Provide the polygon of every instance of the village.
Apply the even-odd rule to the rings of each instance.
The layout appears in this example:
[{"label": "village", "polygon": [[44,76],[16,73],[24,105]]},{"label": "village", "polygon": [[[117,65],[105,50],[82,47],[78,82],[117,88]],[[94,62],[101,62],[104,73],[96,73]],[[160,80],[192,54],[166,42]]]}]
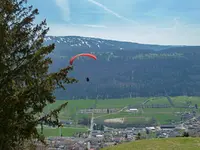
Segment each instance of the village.
[{"label": "village", "polygon": [[[93,116],[92,116],[90,125],[90,129],[86,132],[77,133],[70,137],[62,137],[62,135],[59,137],[51,137],[47,138],[47,144],[48,150],[72,150],[70,149],[77,150],[98,150],[104,147],[117,145],[118,144],[138,140],[156,138],[165,138],[191,136],[198,136],[200,133],[199,126],[200,128],[200,118],[193,113],[185,113],[181,115],[185,118],[185,121],[177,122],[179,123],[152,126],[140,127],[113,128],[104,125],[102,129],[95,128],[96,124]],[[138,109],[134,109],[132,108],[128,109],[126,107],[122,109],[113,109],[107,110],[109,109],[93,110],[92,109],[82,110],[78,113],[92,113],[102,113],[107,114],[110,110],[113,114],[122,110],[127,112],[138,113]],[[45,146],[41,144],[38,144],[38,149]],[[116,120],[109,119],[113,122]],[[123,119],[122,121],[121,123],[123,123]]]},{"label": "village", "polygon": [[[184,136],[184,133],[189,133],[189,136],[196,136],[198,135],[195,135],[200,133],[199,129],[200,125],[200,117],[198,118],[194,118],[182,124],[176,125],[164,125],[153,127],[137,128],[115,129],[111,128],[107,128],[105,127],[104,131],[97,130],[93,130],[91,138],[88,138],[88,134],[87,133],[77,134],[73,137],[56,137],[48,138],[47,140],[48,146],[48,150],[71,150],[69,149],[78,150],[98,150],[101,148],[109,146],[113,146],[121,143],[134,141],[137,140],[153,138],[164,138],[179,137]],[[40,147],[38,144],[38,148],[41,147],[45,147],[41,145],[40,144]]]}]

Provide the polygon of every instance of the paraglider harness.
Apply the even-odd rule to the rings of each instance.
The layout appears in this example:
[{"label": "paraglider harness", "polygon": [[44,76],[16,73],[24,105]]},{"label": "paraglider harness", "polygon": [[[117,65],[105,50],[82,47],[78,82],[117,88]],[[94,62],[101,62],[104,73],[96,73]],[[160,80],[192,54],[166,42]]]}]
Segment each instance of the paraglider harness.
[{"label": "paraglider harness", "polygon": [[88,82],[91,80],[87,77],[86,80]]}]

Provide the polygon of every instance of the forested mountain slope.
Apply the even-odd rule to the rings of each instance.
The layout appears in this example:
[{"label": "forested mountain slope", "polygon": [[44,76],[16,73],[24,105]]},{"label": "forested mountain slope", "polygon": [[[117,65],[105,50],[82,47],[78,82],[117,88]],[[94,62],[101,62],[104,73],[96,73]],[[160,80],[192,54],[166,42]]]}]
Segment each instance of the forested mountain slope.
[{"label": "forested mountain slope", "polygon": [[[124,42],[99,39],[74,36],[70,36],[66,37],[46,37],[45,43],[48,44],[53,42],[57,45],[55,51],[50,55],[53,59],[54,63],[50,70],[51,72],[68,65],[70,57],[79,53],[86,52],[95,54],[99,60],[94,60],[83,57],[74,61],[74,72],[69,74],[79,80],[79,83],[72,85],[67,85],[67,91],[56,91],[56,95],[57,99],[64,99],[93,98],[119,98],[124,97],[147,96],[158,96],[167,94],[172,96],[179,95],[200,95],[200,46],[171,46],[153,45]],[[90,82],[86,82],[85,77],[90,77]]]}]

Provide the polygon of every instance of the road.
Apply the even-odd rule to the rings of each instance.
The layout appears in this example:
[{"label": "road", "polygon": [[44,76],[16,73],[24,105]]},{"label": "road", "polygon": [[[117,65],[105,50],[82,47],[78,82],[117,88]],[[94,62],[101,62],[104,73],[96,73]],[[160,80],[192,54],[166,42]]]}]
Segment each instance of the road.
[{"label": "road", "polygon": [[119,113],[128,107],[129,106],[126,106],[124,107],[118,111],[113,113],[103,115],[95,117],[94,119],[95,119],[105,116],[109,116],[110,115]]}]

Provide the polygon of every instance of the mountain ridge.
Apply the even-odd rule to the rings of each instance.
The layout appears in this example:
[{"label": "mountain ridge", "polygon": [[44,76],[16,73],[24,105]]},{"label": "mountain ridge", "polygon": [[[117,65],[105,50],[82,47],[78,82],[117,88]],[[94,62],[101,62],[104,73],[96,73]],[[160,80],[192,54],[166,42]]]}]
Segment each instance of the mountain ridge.
[{"label": "mountain ridge", "polygon": [[137,44],[153,45],[162,46],[188,46],[186,45],[174,45],[166,44],[168,45],[160,44],[154,44],[140,43],[131,41],[121,40],[110,39],[102,38],[95,37],[83,36],[73,35],[59,36],[47,35],[49,36],[44,37],[46,38],[50,37],[51,38],[79,38],[90,39],[94,39],[107,41],[120,42],[130,43]]},{"label": "mountain ridge", "polygon": [[72,48],[76,49],[76,47],[81,47],[81,46],[85,48],[93,48],[100,49],[101,45],[103,45],[102,49],[103,48],[105,48],[105,45],[108,45],[107,49],[124,50],[124,49],[129,50],[133,48],[143,49],[158,50],[156,51],[162,50],[167,48],[176,47],[181,47],[179,46],[168,45],[150,44],[145,44],[133,42],[125,41],[112,40],[106,39],[89,37],[77,36],[46,36],[45,38],[45,42],[49,44],[49,43],[54,42],[58,44],[64,44],[68,46],[68,48],[72,49]]},{"label": "mountain ridge", "polygon": [[[135,97],[162,96],[166,95],[179,96],[181,95],[200,96],[200,46],[174,46],[170,47],[162,46],[156,46],[123,42],[115,42],[108,40],[101,40],[93,38],[87,38],[76,36],[71,37],[67,36],[67,37],[46,37],[46,40],[45,44],[55,43],[55,50],[49,56],[53,59],[53,63],[48,71],[53,72],[69,65],[69,59],[73,56],[79,53],[92,53],[96,55],[98,59],[97,61],[92,60],[85,57],[81,57],[74,62],[74,70],[68,76],[78,79],[79,83],[64,86],[68,89],[66,91],[60,90],[55,90],[55,95],[57,99],[74,99],[97,98],[103,99],[110,98]],[[86,82],[85,77],[90,77],[90,82]],[[49,38],[52,40],[47,40]]]}]

